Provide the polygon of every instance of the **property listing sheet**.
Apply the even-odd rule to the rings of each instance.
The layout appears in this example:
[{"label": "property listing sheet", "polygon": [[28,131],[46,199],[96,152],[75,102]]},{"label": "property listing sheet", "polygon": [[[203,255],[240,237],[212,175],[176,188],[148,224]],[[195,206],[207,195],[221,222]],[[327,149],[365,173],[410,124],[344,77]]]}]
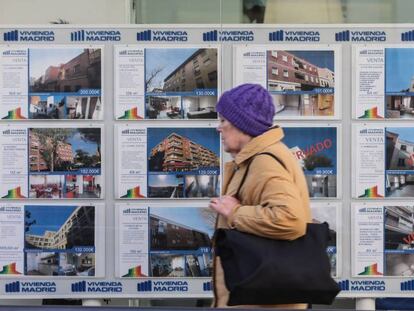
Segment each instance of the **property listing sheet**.
[{"label": "property listing sheet", "polygon": [[129,204],[117,204],[116,208],[118,219],[118,239],[117,268],[119,277],[160,277],[167,278],[212,277],[212,239],[216,215],[212,210],[205,207],[194,207],[174,205],[164,206],[154,206],[148,207],[143,205]]},{"label": "property listing sheet", "polygon": [[220,166],[220,140],[218,132],[212,127],[162,127],[127,125],[115,125],[116,151],[116,197],[128,199],[155,198],[204,198],[219,196]]},{"label": "property listing sheet", "polygon": [[102,130],[101,126],[73,127],[42,126],[37,124],[32,126],[26,125],[0,125],[0,199],[20,199],[24,198],[35,199],[96,199],[103,198],[102,137]]},{"label": "property listing sheet", "polygon": [[103,120],[103,48],[99,46],[56,46],[6,46],[0,47],[0,119],[7,120],[38,119],[48,120],[53,119],[78,120]]},{"label": "property listing sheet", "polygon": [[413,231],[414,227],[414,207],[411,202],[400,202],[386,203],[382,202],[374,203],[355,203],[352,207],[353,235],[352,246],[352,271],[353,277],[381,277],[385,276],[396,277],[408,277],[412,278],[414,275]]},{"label": "property listing sheet", "polygon": [[271,93],[276,111],[275,119],[336,119],[340,117],[341,109],[341,51],[339,45],[285,45],[280,44],[276,45],[234,45],[233,74],[233,87],[245,83],[254,83],[262,85]]},{"label": "property listing sheet", "polygon": [[0,275],[7,277],[25,276],[42,277],[104,277],[105,266],[104,257],[104,226],[104,204],[83,205],[43,204],[19,204],[0,204]]},{"label": "property listing sheet", "polygon": [[130,120],[151,119],[173,120],[178,119],[217,119],[217,114],[215,106],[219,95],[220,77],[220,58],[218,46],[206,46],[202,47],[192,46],[179,46],[174,47],[168,46],[155,46],[130,45],[126,46],[115,46],[115,78],[115,109],[116,119],[126,119]]},{"label": "property listing sheet", "polygon": [[414,128],[408,124],[384,123],[377,123],[375,124],[366,124],[354,125],[353,134],[355,143],[354,150],[354,170],[353,198],[399,198],[414,197],[414,187],[413,183],[414,179]]},{"label": "property listing sheet", "polygon": [[[340,131],[340,127],[334,126],[308,126],[291,123],[281,123],[284,134],[282,141],[287,146],[302,168],[305,175],[306,180],[310,197],[315,199],[326,198],[333,198],[341,196],[341,182]],[[223,151],[223,158],[224,162],[232,161],[231,155]]]},{"label": "property listing sheet", "polygon": [[354,105],[355,117],[361,119],[403,119],[414,120],[414,45],[377,45],[371,46],[353,45],[354,71]]}]

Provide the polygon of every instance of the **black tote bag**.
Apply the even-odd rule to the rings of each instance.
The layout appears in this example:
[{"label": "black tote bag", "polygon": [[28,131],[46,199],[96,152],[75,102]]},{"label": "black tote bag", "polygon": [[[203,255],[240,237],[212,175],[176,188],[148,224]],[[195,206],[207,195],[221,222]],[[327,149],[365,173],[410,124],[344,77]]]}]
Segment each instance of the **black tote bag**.
[{"label": "black tote bag", "polygon": [[[228,305],[259,305],[302,303],[323,304],[331,304],[341,289],[331,276],[330,262],[326,251],[329,239],[329,227],[327,223],[318,224],[308,223],[305,235],[293,241],[266,238],[232,229],[217,229],[215,235],[215,254],[220,257],[225,279],[226,286],[230,292]],[[250,162],[239,186],[237,196],[248,173]],[[282,162],[275,156],[269,153],[260,153],[272,156],[283,166]]]},{"label": "black tote bag", "polygon": [[224,272],[226,286],[230,292],[228,304],[230,306],[243,304],[248,305],[300,303],[325,304],[331,304],[340,290],[338,285],[331,277],[330,263],[326,251],[329,235],[329,228],[327,223],[319,224],[308,223],[305,236],[292,241],[269,239],[250,234],[228,229],[218,229],[216,233],[215,252],[220,257]]}]

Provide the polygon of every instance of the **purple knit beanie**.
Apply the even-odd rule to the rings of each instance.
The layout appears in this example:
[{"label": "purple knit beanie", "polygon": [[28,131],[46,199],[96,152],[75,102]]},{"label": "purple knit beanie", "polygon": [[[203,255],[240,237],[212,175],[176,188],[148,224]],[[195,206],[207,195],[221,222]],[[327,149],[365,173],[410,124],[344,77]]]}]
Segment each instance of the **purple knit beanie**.
[{"label": "purple knit beanie", "polygon": [[268,91],[258,84],[243,84],[223,93],[218,102],[216,108],[217,112],[241,131],[251,136],[255,137],[262,134],[272,126],[275,109],[272,98]]}]

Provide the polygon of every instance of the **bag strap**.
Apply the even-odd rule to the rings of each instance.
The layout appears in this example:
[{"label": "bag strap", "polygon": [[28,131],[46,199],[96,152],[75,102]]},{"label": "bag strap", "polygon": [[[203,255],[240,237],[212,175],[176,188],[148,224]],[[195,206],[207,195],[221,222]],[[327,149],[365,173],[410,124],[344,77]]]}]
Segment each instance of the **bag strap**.
[{"label": "bag strap", "polygon": [[263,152],[255,155],[250,159],[248,163],[245,171],[243,176],[236,193],[235,196],[239,201],[239,195],[241,188],[243,185],[247,176],[250,166],[256,156],[262,155],[266,155],[270,156],[274,159],[286,170],[288,170],[287,169],[284,163],[277,157],[273,154],[269,152]]}]

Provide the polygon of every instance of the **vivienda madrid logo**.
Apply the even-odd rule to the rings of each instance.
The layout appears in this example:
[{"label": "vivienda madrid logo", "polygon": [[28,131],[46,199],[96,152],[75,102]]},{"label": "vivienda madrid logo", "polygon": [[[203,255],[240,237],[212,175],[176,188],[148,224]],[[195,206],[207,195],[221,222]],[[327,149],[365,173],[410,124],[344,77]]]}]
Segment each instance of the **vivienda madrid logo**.
[{"label": "vivienda madrid logo", "polygon": [[71,284],[71,291],[74,292],[113,292],[120,293],[123,291],[123,287],[121,282],[117,282],[115,281],[111,282],[101,281],[79,281],[81,282],[76,282]]},{"label": "vivienda madrid logo", "polygon": [[137,291],[140,292],[188,292],[189,288],[188,287],[188,282],[186,281],[156,281],[148,280],[150,281],[140,282],[137,285]]},{"label": "vivienda madrid logo", "polygon": [[410,30],[412,31],[409,31],[401,33],[401,41],[414,41],[414,30]]},{"label": "vivienda madrid logo", "polygon": [[144,135],[146,134],[146,130],[144,129],[126,129],[121,132],[122,135],[128,135],[132,136],[139,135]]},{"label": "vivienda madrid logo", "polygon": [[338,282],[339,288],[340,286],[341,291],[366,291],[364,292],[371,291],[381,291],[381,292],[386,290],[386,286],[385,281],[381,280],[345,280]]},{"label": "vivienda madrid logo", "polygon": [[179,30],[144,30],[146,31],[137,32],[137,41],[149,41],[170,42],[184,42],[188,41],[188,35],[187,31]]},{"label": "vivienda madrid logo", "polygon": [[213,285],[211,281],[207,281],[209,282],[204,282],[203,285],[203,291],[212,291],[213,289]]},{"label": "vivienda madrid logo", "polygon": [[335,41],[340,42],[345,42],[349,41],[354,42],[385,42],[387,37],[386,32],[381,30],[369,31],[354,31],[346,30],[339,32],[335,33]]},{"label": "vivienda madrid logo", "polygon": [[215,30],[211,31],[205,32],[203,34],[203,42],[220,41],[245,42],[254,41],[254,32],[251,30],[226,30],[220,31]]},{"label": "vivienda madrid logo", "polygon": [[55,35],[54,31],[48,30],[19,30],[15,29],[7,32],[4,32],[3,36],[3,40],[6,41],[13,41],[18,42],[16,41],[25,42],[41,42],[45,41],[49,42],[51,41],[55,41]]},{"label": "vivienda madrid logo", "polygon": [[403,291],[414,291],[414,280],[408,280],[410,281],[405,281],[400,283],[400,290]]},{"label": "vivienda madrid logo", "polygon": [[49,293],[56,292],[56,283],[54,282],[48,281],[44,282],[40,281],[35,281],[31,282],[27,281],[23,282],[24,281],[17,281],[15,282],[7,283],[5,286],[5,292],[8,293]]},{"label": "vivienda madrid logo", "polygon": [[320,40],[320,35],[319,31],[309,30],[276,30],[278,31],[270,32],[269,35],[269,41],[273,42],[274,41],[297,42],[319,42]]},{"label": "vivienda madrid logo", "polygon": [[145,208],[128,208],[124,210],[123,209],[123,214],[126,215],[130,215],[135,214],[133,215],[140,214],[146,215],[147,213],[147,209]]},{"label": "vivienda madrid logo", "polygon": [[79,30],[77,31],[71,32],[70,37],[71,35],[71,41],[121,41],[121,35],[120,31],[116,30]]}]

